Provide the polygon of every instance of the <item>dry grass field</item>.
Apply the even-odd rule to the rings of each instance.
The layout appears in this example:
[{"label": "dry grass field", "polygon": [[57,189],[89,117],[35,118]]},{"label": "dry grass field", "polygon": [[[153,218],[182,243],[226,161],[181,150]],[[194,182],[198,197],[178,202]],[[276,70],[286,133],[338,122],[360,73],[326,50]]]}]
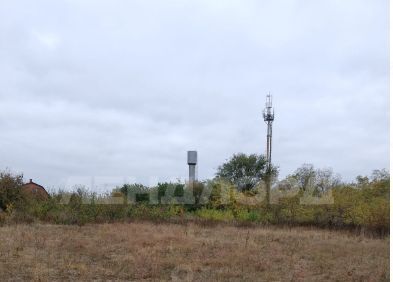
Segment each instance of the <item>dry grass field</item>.
[{"label": "dry grass field", "polygon": [[26,280],[45,281],[68,280],[94,280],[201,281],[388,281],[389,263],[389,239],[373,239],[351,235],[343,232],[335,232],[297,228],[290,229],[270,228],[252,228],[223,226],[205,227],[191,224],[187,225],[142,223],[112,224],[77,226],[45,225],[41,224],[0,226],[0,281]]}]

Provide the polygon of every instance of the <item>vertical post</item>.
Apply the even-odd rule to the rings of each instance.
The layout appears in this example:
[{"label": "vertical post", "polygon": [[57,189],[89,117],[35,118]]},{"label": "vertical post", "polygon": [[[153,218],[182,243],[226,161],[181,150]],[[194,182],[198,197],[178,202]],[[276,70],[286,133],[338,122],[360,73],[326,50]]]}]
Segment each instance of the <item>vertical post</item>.
[{"label": "vertical post", "polygon": [[197,156],[197,151],[188,151],[187,154],[187,162],[189,166],[189,185],[193,185],[194,182],[197,181],[196,174]]},{"label": "vertical post", "polygon": [[195,180],[196,176],[196,172],[195,170],[196,166],[192,164],[190,164],[189,167],[189,183],[193,183],[196,179]]},{"label": "vertical post", "polygon": [[266,155],[267,164],[266,191],[266,201],[268,207],[270,203],[270,194],[272,175],[271,176],[272,170],[271,164],[272,148],[272,124],[274,120],[274,111],[272,105],[272,97],[269,92],[266,98],[266,105],[263,114],[264,120],[267,125],[267,134]]}]

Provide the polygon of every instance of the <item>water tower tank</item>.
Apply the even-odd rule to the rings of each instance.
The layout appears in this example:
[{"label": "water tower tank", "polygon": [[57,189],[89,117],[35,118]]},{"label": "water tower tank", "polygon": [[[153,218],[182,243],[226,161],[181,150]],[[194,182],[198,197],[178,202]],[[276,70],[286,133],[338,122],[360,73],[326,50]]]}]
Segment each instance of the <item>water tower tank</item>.
[{"label": "water tower tank", "polygon": [[196,165],[197,163],[197,151],[188,151],[187,154],[187,159],[188,165]]}]

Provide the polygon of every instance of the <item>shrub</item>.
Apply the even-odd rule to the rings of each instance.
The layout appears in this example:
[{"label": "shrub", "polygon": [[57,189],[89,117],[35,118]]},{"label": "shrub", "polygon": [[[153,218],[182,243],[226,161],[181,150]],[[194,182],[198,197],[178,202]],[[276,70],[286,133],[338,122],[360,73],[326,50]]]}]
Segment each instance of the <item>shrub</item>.
[{"label": "shrub", "polygon": [[125,184],[121,187],[120,188],[116,188],[115,191],[117,191],[121,193],[126,197],[127,201],[131,203],[140,202],[144,202],[149,201],[149,195],[148,197],[149,188],[141,184],[134,183],[136,184]]},{"label": "shrub", "polygon": [[[0,212],[0,224],[12,222],[31,222],[38,220],[60,224],[74,224],[97,223],[130,220],[150,220],[160,222],[192,216],[205,220],[201,222],[218,221],[228,222],[235,221],[242,223],[254,222],[266,224],[309,225],[333,228],[351,228],[349,229],[375,231],[382,235],[389,232],[389,194],[390,178],[380,177],[362,185],[342,185],[332,188],[331,193],[334,200],[333,204],[302,204],[300,199],[305,191],[291,193],[285,198],[280,198],[268,207],[263,201],[250,206],[251,201],[245,201],[249,198],[253,199],[253,191],[239,192],[233,184],[219,179],[208,181],[204,189],[202,183],[197,183],[197,188],[192,190],[180,183],[161,183],[155,188],[147,190],[144,186],[136,185],[123,186],[123,191],[139,191],[135,202],[131,205],[126,202],[121,194],[119,203],[115,204],[112,196],[121,193],[115,190],[112,194],[98,195],[79,188],[75,193],[67,193],[61,192],[54,194],[46,201],[36,201],[32,199],[24,199],[18,192],[22,183],[22,176],[4,172],[0,174],[0,198],[2,205]],[[178,201],[186,199],[190,195],[196,197],[202,202],[190,205],[178,205]],[[159,202],[172,203],[165,205],[149,205],[148,200],[151,195],[158,196]]]},{"label": "shrub", "polygon": [[223,210],[211,209],[203,208],[198,210],[197,210],[195,214],[199,217],[203,219],[218,221],[231,221],[235,219],[231,210]]},{"label": "shrub", "polygon": [[261,214],[259,210],[253,209],[249,210],[244,208],[236,208],[232,210],[234,217],[237,221],[244,222],[255,222],[260,221],[261,217]]},{"label": "shrub", "polygon": [[13,174],[8,171],[0,171],[0,208],[4,211],[8,210],[12,207],[21,204],[23,198],[21,192],[21,187],[23,184],[23,174]]}]

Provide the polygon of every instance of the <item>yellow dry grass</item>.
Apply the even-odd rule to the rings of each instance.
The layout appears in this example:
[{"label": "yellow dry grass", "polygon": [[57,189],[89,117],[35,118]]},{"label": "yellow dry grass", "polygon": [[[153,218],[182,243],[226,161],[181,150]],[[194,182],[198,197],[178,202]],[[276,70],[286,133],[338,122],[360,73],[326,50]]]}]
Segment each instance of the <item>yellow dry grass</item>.
[{"label": "yellow dry grass", "polygon": [[297,228],[290,229],[268,228],[245,228],[226,226],[204,227],[192,224],[187,225],[141,223],[88,225],[83,227],[39,224],[5,226],[0,228],[0,280],[30,280],[41,281],[74,280],[84,281],[95,280],[200,281],[384,281],[389,279],[389,239],[373,239],[351,235],[343,232],[335,232]]}]

